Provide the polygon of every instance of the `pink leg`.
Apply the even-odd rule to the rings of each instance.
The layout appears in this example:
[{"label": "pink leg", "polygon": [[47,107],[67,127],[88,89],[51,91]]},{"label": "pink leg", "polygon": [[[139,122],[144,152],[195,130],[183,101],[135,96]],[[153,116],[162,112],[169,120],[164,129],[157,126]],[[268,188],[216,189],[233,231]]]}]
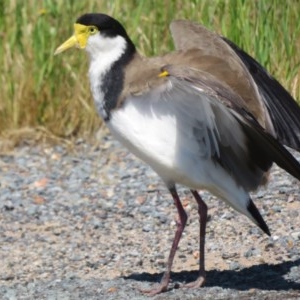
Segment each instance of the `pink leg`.
[{"label": "pink leg", "polygon": [[174,203],[177,209],[179,217],[179,221],[177,223],[177,229],[175,235],[169,255],[167,264],[167,268],[163,276],[159,285],[154,287],[153,289],[147,290],[142,290],[143,293],[150,295],[154,295],[167,291],[168,286],[170,279],[170,274],[175,254],[187,220],[187,215],[181,203],[175,187],[169,189],[174,201]]},{"label": "pink leg", "polygon": [[191,192],[196,200],[198,205],[198,210],[200,225],[200,243],[199,270],[199,275],[196,281],[190,283],[185,285],[185,287],[198,288],[204,285],[206,276],[205,273],[205,235],[206,231],[207,215],[207,206],[200,196],[197,191],[193,190],[191,190]]}]

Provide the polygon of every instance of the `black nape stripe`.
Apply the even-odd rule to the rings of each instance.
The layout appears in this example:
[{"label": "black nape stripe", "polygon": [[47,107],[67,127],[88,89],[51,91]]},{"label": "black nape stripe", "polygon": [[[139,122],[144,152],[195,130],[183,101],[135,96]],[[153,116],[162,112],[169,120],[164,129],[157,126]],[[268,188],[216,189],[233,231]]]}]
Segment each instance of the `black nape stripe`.
[{"label": "black nape stripe", "polygon": [[118,60],[112,65],[110,70],[105,74],[102,80],[102,83],[100,87],[100,91],[102,91],[104,95],[104,108],[107,115],[105,121],[108,122],[110,118],[111,111],[117,107],[118,100],[123,88],[124,84],[124,76],[125,78],[124,70],[125,66],[130,63],[133,58],[136,51],[134,47],[131,47],[130,43],[127,42],[126,48],[124,52]]},{"label": "black nape stripe", "polygon": [[248,210],[252,216],[256,221],[258,226],[268,235],[271,236],[269,229],[267,225],[263,219],[259,211],[252,200],[250,199],[249,198],[249,203],[247,207]]}]

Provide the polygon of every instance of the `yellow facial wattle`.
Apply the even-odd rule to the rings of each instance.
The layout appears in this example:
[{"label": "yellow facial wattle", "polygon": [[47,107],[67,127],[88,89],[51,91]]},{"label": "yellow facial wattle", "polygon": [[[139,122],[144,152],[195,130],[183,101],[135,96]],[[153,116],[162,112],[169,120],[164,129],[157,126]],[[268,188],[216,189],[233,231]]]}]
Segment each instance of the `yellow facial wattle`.
[{"label": "yellow facial wattle", "polygon": [[74,25],[74,32],[73,36],[72,36],[56,49],[54,53],[55,55],[60,53],[71,48],[76,47],[82,49],[86,47],[89,36],[93,35],[99,32],[98,28],[95,26],[91,25],[89,26],[76,23]]}]

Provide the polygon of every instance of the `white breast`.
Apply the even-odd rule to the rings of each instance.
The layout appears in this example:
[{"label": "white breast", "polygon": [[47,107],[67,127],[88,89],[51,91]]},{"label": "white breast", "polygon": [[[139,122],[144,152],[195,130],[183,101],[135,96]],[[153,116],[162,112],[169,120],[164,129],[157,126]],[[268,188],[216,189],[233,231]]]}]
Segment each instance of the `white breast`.
[{"label": "white breast", "polygon": [[190,187],[200,188],[207,185],[211,185],[208,180],[210,176],[207,172],[207,168],[211,170],[216,168],[212,161],[206,157],[201,155],[202,149],[199,149],[199,144],[195,139],[191,128],[185,128],[182,130],[178,128],[176,113],[172,112],[172,104],[166,101],[155,99],[155,92],[143,100],[138,97],[128,98],[123,107],[113,112],[108,126],[117,139],[127,147],[130,151],[150,165],[162,178],[167,183],[178,183],[186,185]]},{"label": "white breast", "polygon": [[237,185],[235,181],[220,165],[215,163],[211,158],[201,154],[201,150],[198,143],[195,139],[191,128],[186,128],[183,130],[178,130],[176,114],[172,114],[172,104],[161,100],[156,100],[153,94],[150,98],[142,99],[138,97],[128,99],[121,108],[112,112],[110,121],[107,124],[113,135],[134,154],[152,167],[169,187],[177,183],[181,184],[193,189],[205,189],[222,198],[239,211],[247,215],[251,218],[246,208],[249,197],[243,188]]},{"label": "white breast", "polygon": [[160,176],[165,177],[164,173],[173,168],[174,168],[174,161],[176,154],[176,120],[174,116],[170,115],[160,115],[153,108],[152,101],[146,101],[149,99],[128,99],[124,106],[120,109],[113,112],[111,117],[111,121],[107,124],[113,134],[132,152],[151,166]]}]

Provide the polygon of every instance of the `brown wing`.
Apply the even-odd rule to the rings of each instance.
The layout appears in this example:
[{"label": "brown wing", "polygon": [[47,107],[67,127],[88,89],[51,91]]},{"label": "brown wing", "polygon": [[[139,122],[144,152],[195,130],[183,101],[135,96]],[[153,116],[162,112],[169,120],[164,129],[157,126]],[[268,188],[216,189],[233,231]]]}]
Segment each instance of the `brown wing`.
[{"label": "brown wing", "polygon": [[[197,59],[201,61],[200,54],[203,58],[203,61],[209,62],[209,56],[222,61],[222,64],[217,64],[209,70],[205,70],[211,73],[222,82],[224,82],[232,88],[238,95],[244,99],[247,104],[248,109],[257,119],[262,126],[268,130],[268,132],[273,133],[273,128],[269,118],[267,110],[263,102],[253,79],[245,66],[230,46],[217,34],[208,30],[202,25],[188,21],[180,20],[171,23],[170,28],[174,43],[177,50],[187,52],[198,51],[198,55]],[[198,64],[195,60],[194,64]]]},{"label": "brown wing", "polygon": [[259,91],[271,117],[277,136],[281,142],[290,147],[297,150],[300,150],[300,108],[296,101],[293,98],[278,81],[274,78],[253,58],[228,39],[223,38],[224,41],[231,47],[244,63],[259,88]]},{"label": "brown wing", "polygon": [[[254,59],[231,41],[210,31],[203,26],[189,21],[173,21],[170,27],[176,49],[180,50],[196,48],[205,53],[209,53],[214,56],[219,57],[223,57],[230,62],[231,70],[240,72],[238,84],[244,89],[243,84],[243,80],[249,83],[250,88],[258,91],[260,101],[254,100],[254,104],[263,102],[263,106],[266,108],[267,112],[264,117],[269,119],[265,126],[269,132],[273,132],[282,143],[297,150],[300,150],[300,107],[288,92],[282,86],[279,82],[275,79]],[[242,97],[246,99],[244,91],[235,90]],[[251,109],[251,104],[249,107],[256,117],[260,116]],[[251,98],[254,96],[250,94]],[[247,89],[244,90],[248,93]],[[260,124],[264,125],[261,121]]]}]

